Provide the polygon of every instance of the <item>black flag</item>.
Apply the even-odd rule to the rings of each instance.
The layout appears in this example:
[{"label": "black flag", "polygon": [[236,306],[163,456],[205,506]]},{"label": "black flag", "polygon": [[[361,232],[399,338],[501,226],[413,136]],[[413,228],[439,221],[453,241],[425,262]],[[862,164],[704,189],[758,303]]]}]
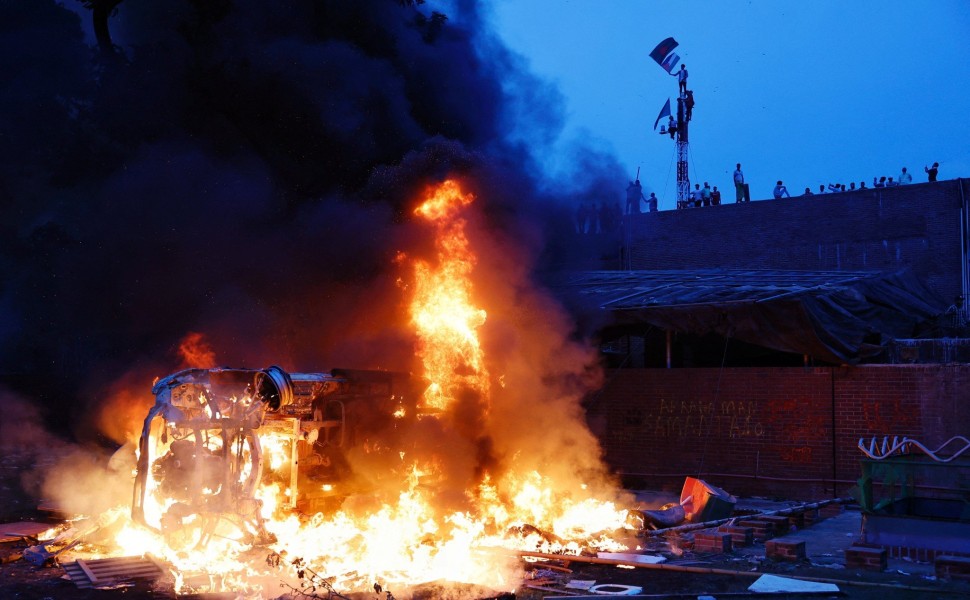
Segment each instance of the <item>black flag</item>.
[{"label": "black flag", "polygon": [[675,48],[679,45],[672,37],[668,37],[655,47],[654,50],[650,53],[650,57],[658,63],[658,65],[663,65],[664,58]]}]

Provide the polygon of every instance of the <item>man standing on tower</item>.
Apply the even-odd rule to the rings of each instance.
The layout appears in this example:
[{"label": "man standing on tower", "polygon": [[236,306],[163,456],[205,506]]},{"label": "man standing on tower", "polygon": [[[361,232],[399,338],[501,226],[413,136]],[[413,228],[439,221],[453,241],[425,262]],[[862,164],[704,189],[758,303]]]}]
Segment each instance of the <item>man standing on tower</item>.
[{"label": "man standing on tower", "polygon": [[741,168],[741,164],[737,163],[735,172],[733,176],[736,189],[736,203],[742,202],[744,198],[744,176]]},{"label": "man standing on tower", "polygon": [[681,69],[676,74],[670,73],[678,78],[679,87],[679,91],[681,95],[686,95],[687,89],[687,84],[688,72],[685,64],[681,64]]}]

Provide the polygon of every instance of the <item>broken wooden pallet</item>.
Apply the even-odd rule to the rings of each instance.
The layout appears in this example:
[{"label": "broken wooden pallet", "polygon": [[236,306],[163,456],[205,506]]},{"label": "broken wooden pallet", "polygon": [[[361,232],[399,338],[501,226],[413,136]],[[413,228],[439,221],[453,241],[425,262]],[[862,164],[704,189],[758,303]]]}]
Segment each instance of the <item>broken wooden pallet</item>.
[{"label": "broken wooden pallet", "polygon": [[165,572],[161,565],[148,558],[140,557],[120,557],[92,560],[78,559],[73,563],[63,565],[64,570],[77,587],[82,589],[108,587],[113,587],[135,581],[152,581],[162,576]]}]

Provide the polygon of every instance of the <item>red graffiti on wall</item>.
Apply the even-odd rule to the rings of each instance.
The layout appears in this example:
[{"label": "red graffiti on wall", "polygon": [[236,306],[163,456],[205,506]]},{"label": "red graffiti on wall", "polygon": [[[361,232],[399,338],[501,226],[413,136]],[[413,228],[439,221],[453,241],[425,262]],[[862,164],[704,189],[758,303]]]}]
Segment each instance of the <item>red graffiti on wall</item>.
[{"label": "red graffiti on wall", "polygon": [[861,402],[863,421],[866,430],[862,433],[874,435],[887,435],[909,433],[916,430],[916,419],[912,411],[905,410],[900,399],[896,398],[888,398],[878,402]]}]

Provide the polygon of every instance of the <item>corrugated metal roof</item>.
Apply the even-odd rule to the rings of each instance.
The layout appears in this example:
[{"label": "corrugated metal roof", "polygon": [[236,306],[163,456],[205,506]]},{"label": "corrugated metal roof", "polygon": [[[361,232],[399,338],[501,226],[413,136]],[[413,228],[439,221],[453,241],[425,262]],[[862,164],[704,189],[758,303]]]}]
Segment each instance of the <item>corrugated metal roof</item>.
[{"label": "corrugated metal roof", "polygon": [[573,288],[580,294],[598,296],[602,308],[610,310],[639,309],[654,306],[687,306],[697,304],[728,304],[761,302],[842,288],[866,279],[879,280],[884,274],[867,271],[797,271],[734,269],[703,269],[699,270],[636,271],[592,271],[571,276],[564,287]]},{"label": "corrugated metal roof", "polygon": [[806,354],[834,362],[853,362],[880,354],[889,340],[898,337],[915,337],[917,332],[928,327],[943,310],[943,303],[910,271],[887,273],[864,271],[798,271],[739,269],[703,269],[697,270],[641,271],[595,271],[568,275],[560,287],[564,297],[586,308],[596,306],[612,315],[613,325],[638,327],[647,324],[671,331],[701,334],[714,333],[782,351]]}]

